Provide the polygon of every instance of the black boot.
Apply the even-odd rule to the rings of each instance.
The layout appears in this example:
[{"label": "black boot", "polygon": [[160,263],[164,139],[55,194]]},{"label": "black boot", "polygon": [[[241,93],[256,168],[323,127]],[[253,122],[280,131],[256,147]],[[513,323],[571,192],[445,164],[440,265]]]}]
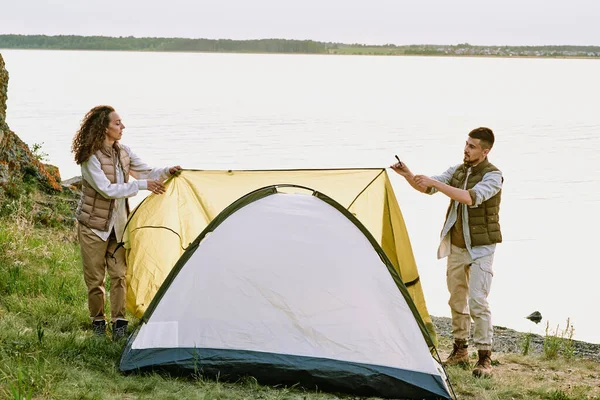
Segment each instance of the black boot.
[{"label": "black boot", "polygon": [[105,336],[106,334],[106,321],[104,320],[93,320],[92,323],[92,330],[95,336]]},{"label": "black boot", "polygon": [[115,321],[112,325],[112,335],[113,341],[117,341],[123,338],[125,338],[127,333],[128,322],[129,321],[120,319]]}]

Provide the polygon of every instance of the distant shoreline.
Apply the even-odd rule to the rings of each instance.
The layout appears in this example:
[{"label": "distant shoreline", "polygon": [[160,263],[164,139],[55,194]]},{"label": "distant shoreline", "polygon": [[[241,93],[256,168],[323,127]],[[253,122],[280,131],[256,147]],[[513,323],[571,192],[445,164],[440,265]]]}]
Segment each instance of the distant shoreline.
[{"label": "distant shoreline", "polygon": [[347,57],[351,56],[360,57],[408,57],[471,58],[508,59],[550,59],[554,60],[559,59],[582,60],[600,60],[600,57],[584,56],[534,56],[516,55],[512,56],[502,55],[468,55],[446,54],[368,54],[346,53],[308,53],[286,52],[220,51],[198,51],[164,50],[126,49],[77,49],[55,48],[28,48],[6,47],[0,47],[0,52],[7,50],[32,51],[60,51],[83,52],[120,52],[143,53],[167,53],[190,54],[236,54],[259,55],[285,55],[308,56],[340,56]]},{"label": "distant shoreline", "polygon": [[223,39],[156,37],[124,37],[61,35],[53,36],[0,34],[0,49],[37,50],[100,51],[172,52],[183,53],[279,54],[346,55],[375,56],[414,56],[459,57],[514,58],[531,58],[600,59],[600,46],[583,45],[544,45],[540,46],[474,45],[467,43],[452,45],[438,45],[424,44],[402,45],[389,44],[381,45],[372,45],[356,43],[323,42],[311,40],[278,39],[274,38],[241,40]]}]

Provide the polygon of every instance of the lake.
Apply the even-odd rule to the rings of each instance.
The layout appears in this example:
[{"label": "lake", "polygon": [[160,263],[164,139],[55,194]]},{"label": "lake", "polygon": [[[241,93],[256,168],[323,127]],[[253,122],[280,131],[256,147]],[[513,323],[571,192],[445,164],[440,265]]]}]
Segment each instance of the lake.
[{"label": "lake", "polygon": [[[468,132],[479,125],[493,128],[497,139],[489,159],[504,172],[501,220],[504,242],[497,247],[494,265],[495,276],[490,297],[494,324],[543,335],[548,320],[552,329],[564,329],[568,317],[575,327],[575,339],[600,343],[596,308],[600,302],[600,263],[595,252],[600,216],[600,85],[598,60],[572,59],[475,58],[173,53],[0,50],[10,74],[7,117],[9,127],[30,145],[41,144],[49,162],[59,167],[64,180],[81,174],[70,153],[71,140],[84,114],[96,104],[110,104],[118,110],[126,126],[123,141],[151,165],[178,165],[194,169],[254,169],[384,167],[393,163],[395,153],[416,173],[435,175],[462,161],[462,151]],[[436,250],[448,200],[442,193],[431,197],[415,192],[400,176],[392,175],[392,183],[406,221],[430,313],[439,316],[450,316],[445,278],[445,260],[436,260]],[[523,317],[538,309],[545,318],[538,326]],[[136,205],[148,192],[133,199]]]}]

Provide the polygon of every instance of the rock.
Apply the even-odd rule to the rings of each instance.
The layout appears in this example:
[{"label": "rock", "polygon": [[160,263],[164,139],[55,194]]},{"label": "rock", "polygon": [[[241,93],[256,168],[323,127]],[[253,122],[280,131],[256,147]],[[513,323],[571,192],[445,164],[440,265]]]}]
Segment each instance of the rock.
[{"label": "rock", "polygon": [[7,185],[18,185],[24,181],[27,177],[31,177],[38,182],[43,189],[50,192],[61,192],[62,188],[60,184],[60,174],[58,168],[54,166],[41,163],[26,144],[13,132],[11,131],[6,123],[8,83],[9,75],[5,67],[5,63],[0,53],[0,188],[4,188]]},{"label": "rock", "polygon": [[524,318],[528,319],[537,324],[542,320],[542,316],[540,312],[539,311],[535,311],[526,317]]},{"label": "rock", "polygon": [[61,184],[62,187],[64,192],[67,192],[77,198],[79,198],[81,194],[82,186],[82,177],[80,176],[75,176],[75,177],[62,181]]},{"label": "rock", "polygon": [[64,187],[74,188],[80,190],[82,186],[82,178],[81,176],[77,176],[63,181],[62,180],[61,185]]},{"label": "rock", "polygon": [[[7,97],[8,82],[9,76],[8,72],[5,68],[5,64],[1,54],[0,55],[0,121],[4,121],[6,119]],[[0,136],[0,141],[2,140],[2,136]]]}]

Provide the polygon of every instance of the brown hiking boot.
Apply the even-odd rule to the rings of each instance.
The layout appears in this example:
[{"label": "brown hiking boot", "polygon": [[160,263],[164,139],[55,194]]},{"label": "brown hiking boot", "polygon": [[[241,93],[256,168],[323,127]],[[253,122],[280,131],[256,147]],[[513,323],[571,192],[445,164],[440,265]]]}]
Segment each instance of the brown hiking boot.
[{"label": "brown hiking boot", "polygon": [[477,363],[473,371],[473,377],[491,377],[492,375],[491,354],[493,353],[489,350],[478,350],[478,354],[479,358]]},{"label": "brown hiking boot", "polygon": [[443,363],[444,366],[451,366],[455,365],[468,366],[469,362],[468,345],[466,340],[455,340],[453,346],[453,350],[447,359]]}]

